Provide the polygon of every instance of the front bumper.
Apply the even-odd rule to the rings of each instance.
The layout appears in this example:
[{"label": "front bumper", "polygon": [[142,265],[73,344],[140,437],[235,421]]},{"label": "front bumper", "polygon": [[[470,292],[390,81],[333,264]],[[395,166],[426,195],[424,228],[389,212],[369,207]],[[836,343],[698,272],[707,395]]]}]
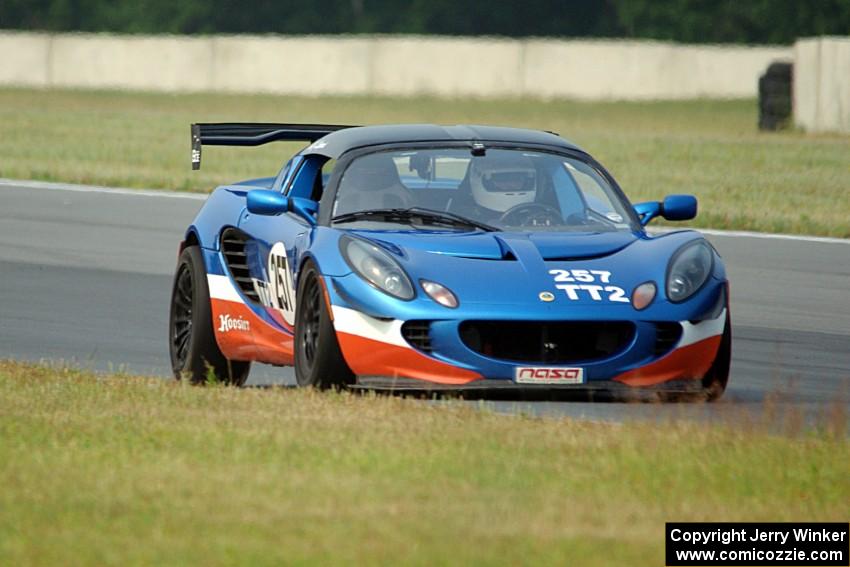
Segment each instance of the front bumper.
[{"label": "front bumper", "polygon": [[460,321],[442,321],[431,325],[432,350],[424,353],[407,341],[402,334],[403,320],[375,318],[353,309],[334,305],[333,310],[334,323],[343,356],[362,386],[389,389],[455,389],[528,388],[529,384],[519,384],[513,379],[518,368],[537,366],[556,368],[581,368],[583,378],[580,384],[547,384],[545,388],[573,388],[652,387],[681,382],[699,385],[717,356],[726,323],[727,308],[723,308],[714,318],[697,322],[679,321],[681,334],[677,342],[663,354],[656,351],[656,322],[636,321],[634,337],[625,348],[607,358],[564,364],[548,364],[544,362],[515,362],[484,355],[468,347],[461,338],[458,330]]}]

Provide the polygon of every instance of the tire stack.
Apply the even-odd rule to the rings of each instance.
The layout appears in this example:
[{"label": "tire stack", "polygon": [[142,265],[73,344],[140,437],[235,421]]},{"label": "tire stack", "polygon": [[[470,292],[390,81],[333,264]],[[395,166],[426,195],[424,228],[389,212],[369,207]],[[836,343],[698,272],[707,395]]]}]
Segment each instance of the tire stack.
[{"label": "tire stack", "polygon": [[792,63],[776,62],[769,65],[766,71],[759,79],[758,87],[759,95],[759,130],[774,131],[787,127],[790,121],[792,110],[792,88],[793,68]]}]

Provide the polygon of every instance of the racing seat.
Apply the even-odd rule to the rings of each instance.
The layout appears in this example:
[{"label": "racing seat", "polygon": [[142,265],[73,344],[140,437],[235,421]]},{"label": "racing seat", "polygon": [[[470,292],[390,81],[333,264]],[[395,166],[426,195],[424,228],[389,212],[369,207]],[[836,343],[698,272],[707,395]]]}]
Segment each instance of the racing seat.
[{"label": "racing seat", "polygon": [[381,154],[375,154],[362,157],[354,161],[350,167],[345,171],[341,184],[336,207],[336,214],[380,208],[408,208],[414,206],[415,200],[409,189],[402,184],[395,163],[389,155]]}]

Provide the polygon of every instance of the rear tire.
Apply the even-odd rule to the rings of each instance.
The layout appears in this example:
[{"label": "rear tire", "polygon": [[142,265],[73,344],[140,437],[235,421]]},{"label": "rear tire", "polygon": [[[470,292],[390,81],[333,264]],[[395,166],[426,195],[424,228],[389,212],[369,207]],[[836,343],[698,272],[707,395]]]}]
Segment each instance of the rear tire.
[{"label": "rear tire", "polygon": [[213,380],[235,386],[242,386],[247,379],[250,369],[250,361],[230,361],[222,353],[216,341],[213,325],[207,277],[202,254],[198,246],[188,246],[180,255],[173,283],[169,325],[169,346],[172,368],[175,378],[179,380],[185,377],[193,384],[200,385]]},{"label": "rear tire", "polygon": [[312,386],[320,389],[339,388],[354,383],[354,375],[345,361],[341,352],[326,301],[320,275],[315,265],[311,261],[304,268],[299,279],[295,327],[295,369],[296,379],[299,386]]}]

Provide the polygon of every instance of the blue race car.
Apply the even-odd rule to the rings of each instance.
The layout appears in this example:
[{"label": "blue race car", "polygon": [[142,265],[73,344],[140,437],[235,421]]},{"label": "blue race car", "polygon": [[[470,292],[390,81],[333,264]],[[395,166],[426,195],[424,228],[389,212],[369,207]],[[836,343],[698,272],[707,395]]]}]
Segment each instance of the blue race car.
[{"label": "blue race car", "polygon": [[361,127],[278,124],[196,124],[192,126],[192,167],[200,167],[202,145],[254,146],[277,140],[310,142],[273,176],[216,188],[186,232],[174,279],[169,334],[171,361],[175,375],[201,384],[212,375],[229,384],[243,385],[252,361],[294,366],[298,385],[402,390],[573,389],[688,395],[717,399],[726,387],[730,367],[731,333],[726,272],[717,251],[698,232],[687,230],[650,236],[643,227],[655,217],[684,221],[696,216],[696,198],[682,194],[632,206],[614,180],[598,162],[575,145],[553,133],[521,129],[474,126],[394,125]]}]

